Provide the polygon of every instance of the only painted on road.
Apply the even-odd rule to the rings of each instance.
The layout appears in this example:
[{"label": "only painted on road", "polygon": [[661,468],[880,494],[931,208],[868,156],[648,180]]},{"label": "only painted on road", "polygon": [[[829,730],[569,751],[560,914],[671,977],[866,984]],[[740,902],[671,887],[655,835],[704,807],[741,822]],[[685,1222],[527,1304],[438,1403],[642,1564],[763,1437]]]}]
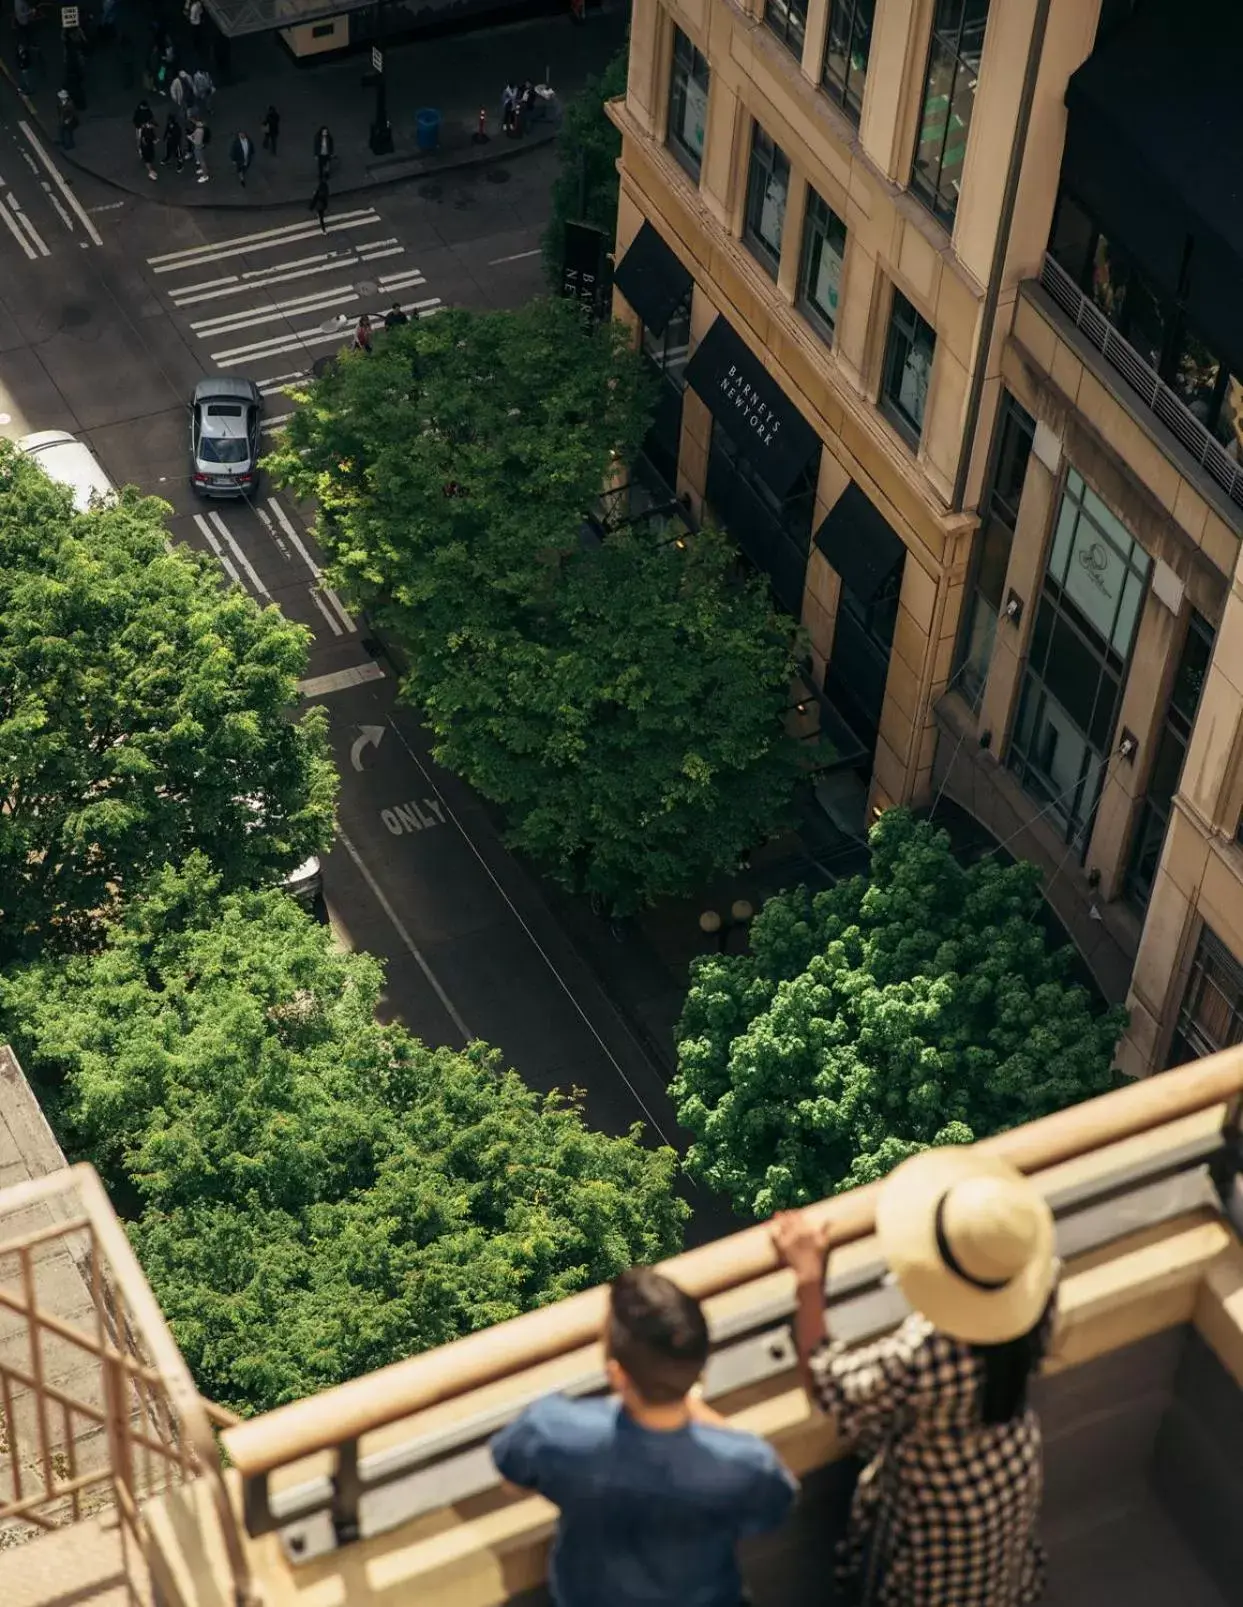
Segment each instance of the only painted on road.
[{"label": "only painted on road", "polygon": [[424,798],[380,810],[380,816],[388,831],[396,836],[423,831],[445,823],[445,817],[442,805],[438,799]]}]

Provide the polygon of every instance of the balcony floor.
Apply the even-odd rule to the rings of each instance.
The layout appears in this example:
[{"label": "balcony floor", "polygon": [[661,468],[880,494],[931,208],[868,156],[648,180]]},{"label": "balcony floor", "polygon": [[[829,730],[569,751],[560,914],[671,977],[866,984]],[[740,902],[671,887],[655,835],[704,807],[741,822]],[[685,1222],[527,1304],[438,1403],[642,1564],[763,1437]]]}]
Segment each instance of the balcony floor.
[{"label": "balcony floor", "polygon": [[1227,1602],[1200,1565],[1155,1495],[1137,1505],[1131,1506],[1104,1522],[1097,1522],[1079,1534],[1050,1537],[1050,1580],[1045,1607],[1098,1607],[1101,1602],[1123,1603],[1130,1607],[1227,1607]]}]

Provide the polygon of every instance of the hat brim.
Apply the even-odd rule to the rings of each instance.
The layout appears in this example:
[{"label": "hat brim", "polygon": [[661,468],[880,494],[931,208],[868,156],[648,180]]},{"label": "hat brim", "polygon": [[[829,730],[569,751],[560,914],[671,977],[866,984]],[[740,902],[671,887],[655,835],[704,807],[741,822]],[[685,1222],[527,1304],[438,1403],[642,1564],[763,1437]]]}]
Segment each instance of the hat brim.
[{"label": "hat brim", "polygon": [[938,1204],[947,1191],[968,1180],[986,1176],[1013,1180],[1017,1174],[1010,1164],[966,1146],[944,1146],[922,1152],[902,1163],[884,1182],[877,1207],[876,1229],[882,1253],[910,1305],[946,1334],[970,1343],[1003,1343],[1029,1332],[1043,1315],[1056,1278],[1056,1233],[1052,1215],[1042,1197],[1037,1244],[1026,1267],[999,1290],[984,1290],[963,1279],[944,1262],[937,1244],[936,1218]]}]

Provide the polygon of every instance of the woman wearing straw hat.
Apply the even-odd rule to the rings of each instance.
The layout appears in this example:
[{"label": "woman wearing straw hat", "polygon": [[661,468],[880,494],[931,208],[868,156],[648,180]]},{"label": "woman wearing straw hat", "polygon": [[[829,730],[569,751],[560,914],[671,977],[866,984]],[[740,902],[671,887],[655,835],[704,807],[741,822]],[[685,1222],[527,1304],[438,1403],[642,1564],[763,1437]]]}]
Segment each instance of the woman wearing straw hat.
[{"label": "woman wearing straw hat", "polygon": [[1043,1591],[1043,1556],[1035,1534],[1043,1481],[1040,1425],[1027,1400],[1028,1382],[1043,1358],[1052,1324],[1058,1269],[1053,1218],[1041,1194],[1009,1164],[965,1146],[924,1151],[901,1164],[882,1185],[875,1220],[880,1249],[914,1313],[891,1336],[852,1351],[826,1337],[824,1295],[829,1233],[808,1211],[780,1213],[772,1223],[773,1242],[797,1280],[796,1343],[807,1393],[869,1461],[856,1489],[841,1570],[865,1607],[1024,1607]]}]

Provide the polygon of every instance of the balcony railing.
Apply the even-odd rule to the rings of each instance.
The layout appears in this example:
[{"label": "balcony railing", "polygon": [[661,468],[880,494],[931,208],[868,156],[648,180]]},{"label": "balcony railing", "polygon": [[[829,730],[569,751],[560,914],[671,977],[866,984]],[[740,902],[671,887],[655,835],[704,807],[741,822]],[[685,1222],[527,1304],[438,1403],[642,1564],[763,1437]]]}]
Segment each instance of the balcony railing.
[{"label": "balcony railing", "polygon": [[1046,255],[1040,273],[1040,285],[1093,347],[1103,355],[1159,421],[1238,506],[1243,507],[1243,468],[1116,330],[1100,310],[1051,256]]}]

